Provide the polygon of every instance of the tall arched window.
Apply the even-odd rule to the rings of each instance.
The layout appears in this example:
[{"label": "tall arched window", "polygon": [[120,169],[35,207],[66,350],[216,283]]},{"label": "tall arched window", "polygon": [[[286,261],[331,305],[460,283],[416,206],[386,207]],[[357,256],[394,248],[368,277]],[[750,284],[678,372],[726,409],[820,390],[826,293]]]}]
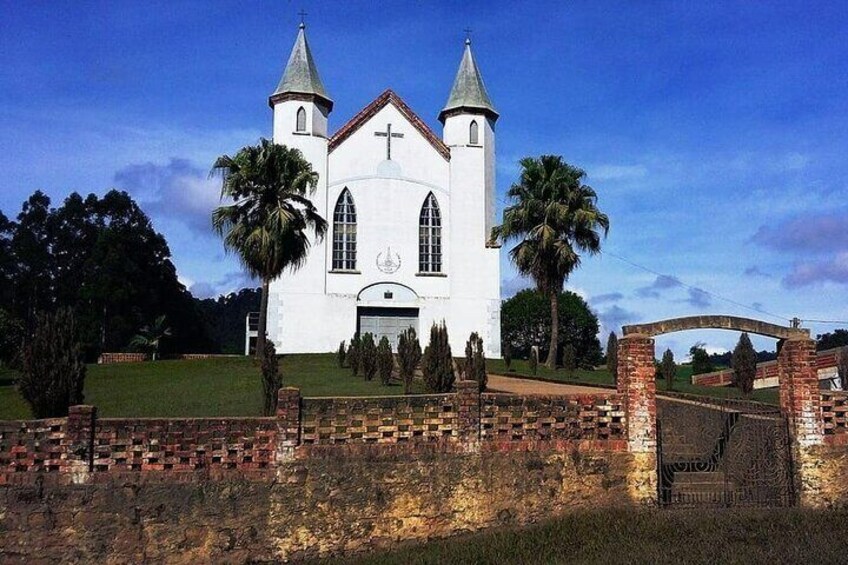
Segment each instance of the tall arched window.
[{"label": "tall arched window", "polygon": [[479,145],[479,135],[478,124],[476,120],[474,120],[470,123],[469,130],[469,143],[472,145]]},{"label": "tall arched window", "polygon": [[425,200],[420,213],[419,230],[419,273],[440,273],[442,268],[441,221],[440,209],[434,194],[430,193]]},{"label": "tall arched window", "polygon": [[297,110],[296,119],[296,132],[306,132],[306,113],[305,108],[301,107]]},{"label": "tall arched window", "polygon": [[356,210],[350,191],[346,187],[339,197],[335,207],[333,225],[333,247],[332,270],[356,270]]}]

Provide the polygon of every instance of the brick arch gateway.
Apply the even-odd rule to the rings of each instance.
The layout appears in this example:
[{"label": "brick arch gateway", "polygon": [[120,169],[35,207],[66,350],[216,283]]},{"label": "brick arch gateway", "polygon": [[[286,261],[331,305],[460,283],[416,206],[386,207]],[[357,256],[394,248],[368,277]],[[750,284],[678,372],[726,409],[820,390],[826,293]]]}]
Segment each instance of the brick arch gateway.
[{"label": "brick arch gateway", "polygon": [[[709,315],[669,319],[650,323],[624,326],[618,345],[617,390],[622,395],[628,411],[627,436],[630,451],[655,458],[657,466],[657,496],[661,504],[673,501],[668,473],[682,485],[684,478],[718,476],[722,456],[732,448],[745,424],[770,418],[785,430],[787,466],[792,500],[803,502],[815,479],[809,476],[811,465],[806,464],[810,450],[824,443],[824,430],[815,355],[815,341],[810,338],[809,330],[797,327],[786,327],[748,318]],[[750,403],[661,397],[661,419],[659,423],[655,371],[655,336],[693,329],[721,329],[747,332],[778,339],[779,394],[780,408],[771,409],[756,407]],[[681,446],[680,438],[687,435],[690,440],[699,433],[692,430],[711,418],[716,421],[711,432],[715,444],[701,448],[704,454],[684,460],[680,455],[692,446]],[[709,495],[705,490],[692,500],[729,505],[738,494]],[[668,428],[675,422],[682,434],[670,437]],[[770,432],[755,440],[747,440],[755,446],[762,439],[772,440]],[[687,418],[677,420],[670,415],[688,412]],[[684,499],[680,485],[675,496]],[[721,480],[730,481],[721,474]]]}]

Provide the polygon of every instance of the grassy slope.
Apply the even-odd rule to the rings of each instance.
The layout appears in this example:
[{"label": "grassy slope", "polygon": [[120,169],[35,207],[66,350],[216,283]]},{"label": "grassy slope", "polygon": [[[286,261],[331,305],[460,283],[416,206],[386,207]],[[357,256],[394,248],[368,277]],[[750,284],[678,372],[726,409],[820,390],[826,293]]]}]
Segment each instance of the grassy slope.
[{"label": "grassy slope", "polygon": [[[732,387],[708,387],[691,385],[692,370],[690,365],[679,365],[673,391],[714,397],[745,398],[743,394],[737,389]],[[611,374],[603,369],[591,371],[583,370],[576,371],[574,376],[570,377],[561,369],[552,371],[540,364],[536,376],[546,379],[571,381],[586,384],[594,384],[613,385],[613,380]],[[527,360],[512,360],[511,371],[507,372],[505,364],[502,360],[487,360],[487,367],[490,372],[506,375],[525,376],[532,376]],[[778,404],[778,394],[777,389],[755,390],[748,399],[773,404]],[[658,381],[657,388],[660,393],[666,390],[666,381]]]},{"label": "grassy slope", "polygon": [[845,563],[844,545],[836,541],[848,539],[848,511],[804,511],[795,509],[725,510],[706,511],[599,511],[560,518],[527,528],[503,529],[407,547],[397,551],[353,559],[349,563],[374,564],[446,564],[473,563],[477,564],[570,563],[772,563],[776,564]]},{"label": "grassy slope", "polygon": [[[85,401],[96,406],[101,417],[153,417],[248,416],[261,415],[261,381],[258,368],[250,358],[236,357],[190,361],[167,361],[89,366],[85,386]],[[335,354],[285,356],[281,362],[284,386],[298,386],[304,396],[400,395],[404,390],[401,385],[382,386],[377,379],[367,383],[362,377],[354,377],[349,369],[338,369]],[[14,386],[11,372],[0,373],[0,419],[30,418],[30,413]]]}]

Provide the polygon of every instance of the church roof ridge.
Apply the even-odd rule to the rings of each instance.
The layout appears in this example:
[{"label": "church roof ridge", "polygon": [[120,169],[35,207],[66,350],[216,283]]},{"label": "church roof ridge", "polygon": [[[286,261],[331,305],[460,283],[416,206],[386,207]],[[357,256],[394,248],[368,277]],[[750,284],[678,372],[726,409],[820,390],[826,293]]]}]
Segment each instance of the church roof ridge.
[{"label": "church roof ridge", "polygon": [[330,153],[350,136],[364,125],[367,121],[388,104],[392,103],[400,112],[446,160],[450,160],[450,150],[444,143],[432,130],[390,87],[384,91],[375,99],[356,114],[331,137],[328,144],[328,149]]},{"label": "church roof ridge", "polygon": [[305,34],[305,24],[300,23],[298,34],[288,60],[282,77],[274,92],[269,99],[269,104],[271,105],[285,95],[292,94],[310,95],[319,98],[332,109],[333,101],[329,97],[321,80]]},{"label": "church roof ridge", "polygon": [[471,109],[480,110],[496,119],[499,115],[489,97],[480,72],[473,57],[470,39],[466,39],[463,55],[447,103],[438,116],[442,122],[447,114],[462,109]]}]

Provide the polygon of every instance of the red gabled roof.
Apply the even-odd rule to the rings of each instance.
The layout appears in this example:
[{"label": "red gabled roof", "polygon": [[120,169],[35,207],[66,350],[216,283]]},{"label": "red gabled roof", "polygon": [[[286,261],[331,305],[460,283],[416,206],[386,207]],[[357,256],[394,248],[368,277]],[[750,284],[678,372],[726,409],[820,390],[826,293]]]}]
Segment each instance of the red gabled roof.
[{"label": "red gabled roof", "polygon": [[446,160],[450,160],[450,150],[434,132],[411,109],[399,96],[390,89],[387,89],[358,113],[335,133],[330,139],[328,145],[329,152],[331,152],[346,139],[350,136],[388,104],[392,103],[401,113]]}]

